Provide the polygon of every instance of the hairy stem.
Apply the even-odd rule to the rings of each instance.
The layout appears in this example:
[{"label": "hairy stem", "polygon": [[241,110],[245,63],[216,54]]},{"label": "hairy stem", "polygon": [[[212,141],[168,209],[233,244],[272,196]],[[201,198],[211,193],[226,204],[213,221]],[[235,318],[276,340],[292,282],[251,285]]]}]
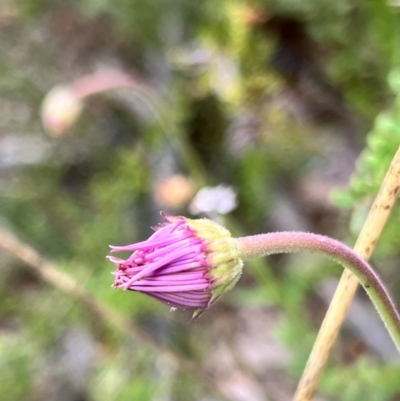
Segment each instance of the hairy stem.
[{"label": "hairy stem", "polygon": [[238,238],[242,259],[248,259],[277,253],[308,252],[315,253],[324,255],[337,262],[345,268],[349,269],[358,279],[373,302],[396,346],[400,353],[400,316],[388,292],[378,276],[369,264],[365,261],[350,248],[336,240],[320,235],[302,232],[278,232]]}]

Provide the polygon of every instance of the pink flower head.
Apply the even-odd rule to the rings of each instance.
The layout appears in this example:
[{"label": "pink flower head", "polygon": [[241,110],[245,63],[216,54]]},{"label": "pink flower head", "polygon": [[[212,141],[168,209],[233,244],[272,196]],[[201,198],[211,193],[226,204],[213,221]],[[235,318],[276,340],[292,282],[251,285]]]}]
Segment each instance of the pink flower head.
[{"label": "pink flower head", "polygon": [[148,240],[134,244],[120,247],[112,246],[110,252],[134,252],[125,260],[111,256],[107,257],[119,267],[115,273],[115,281],[112,287],[144,293],[175,308],[190,309],[195,309],[196,316],[213,303],[225,292],[232,288],[240,276],[242,267],[237,242],[226,229],[211,221],[205,219],[193,220],[182,217],[163,216],[169,221],[160,225]]}]

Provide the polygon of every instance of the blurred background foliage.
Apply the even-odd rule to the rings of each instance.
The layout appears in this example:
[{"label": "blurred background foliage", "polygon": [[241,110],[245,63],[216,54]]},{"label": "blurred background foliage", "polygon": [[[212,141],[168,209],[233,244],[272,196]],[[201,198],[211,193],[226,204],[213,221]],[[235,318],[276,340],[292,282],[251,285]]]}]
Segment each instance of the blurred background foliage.
[{"label": "blurred background foliage", "polygon": [[[125,244],[145,239],[160,220],[159,210],[177,214],[208,216],[227,225],[237,235],[279,230],[300,230],[326,234],[352,246],[400,140],[400,100],[399,5],[396,1],[236,0],[203,1],[131,0],[83,0],[77,1],[1,0],[0,9],[0,227],[29,244],[84,286],[92,301],[107,304],[146,333],[141,339],[99,317],[82,301],[42,281],[12,255],[0,252],[0,393],[3,401],[221,400],[290,401],[341,270],[315,255],[276,256],[248,263],[238,287],[194,323],[188,324],[191,315],[184,312],[169,313],[167,307],[139,294],[111,290],[113,266],[105,258],[109,244]],[[321,385],[318,400],[400,400],[400,360],[367,298],[359,292]],[[69,131],[56,136],[44,129],[39,118],[42,99],[51,88],[109,68],[130,72],[143,86],[142,94],[127,87],[88,98],[83,114]],[[396,206],[372,260],[400,305],[400,209]],[[204,210],[195,195],[200,188],[224,184],[236,196],[237,207],[221,214],[217,206],[226,200],[219,192],[207,198],[212,207]],[[196,371],[183,370],[168,352],[194,361]],[[211,387],[206,385],[204,377],[211,379]],[[156,101],[147,108],[148,98]],[[162,346],[155,350],[153,340]]]}]

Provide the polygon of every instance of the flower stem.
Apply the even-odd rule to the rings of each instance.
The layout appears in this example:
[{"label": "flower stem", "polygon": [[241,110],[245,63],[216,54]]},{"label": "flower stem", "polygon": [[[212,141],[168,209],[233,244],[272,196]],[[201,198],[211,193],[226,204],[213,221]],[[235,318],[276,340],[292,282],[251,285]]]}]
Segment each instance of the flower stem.
[{"label": "flower stem", "polygon": [[324,255],[337,262],[345,268],[349,269],[358,279],[371,299],[400,353],[400,316],[388,292],[378,276],[375,272],[372,267],[350,248],[340,242],[325,236],[310,233],[300,232],[278,232],[238,238],[242,259],[249,259],[277,253],[310,252]]}]

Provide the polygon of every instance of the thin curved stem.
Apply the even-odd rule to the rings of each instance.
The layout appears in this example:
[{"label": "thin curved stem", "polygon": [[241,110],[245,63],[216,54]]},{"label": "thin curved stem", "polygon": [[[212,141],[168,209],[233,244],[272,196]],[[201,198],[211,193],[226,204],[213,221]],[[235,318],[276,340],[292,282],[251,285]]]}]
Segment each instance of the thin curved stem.
[{"label": "thin curved stem", "polygon": [[167,103],[161,99],[159,94],[154,91],[144,80],[136,77],[131,72],[129,74],[119,70],[104,70],[91,75],[86,76],[70,84],[69,88],[76,97],[80,99],[113,89],[124,87],[131,89],[153,115],[173,149],[186,166],[198,187],[204,186],[206,182],[206,173],[202,164],[197,154],[187,141],[184,136],[180,134],[180,130],[171,117],[171,113],[164,110],[167,105]]},{"label": "thin curved stem", "polygon": [[239,238],[238,239],[242,259],[248,259],[267,255],[280,253],[307,252],[315,253],[324,255],[337,262],[345,268],[349,269],[358,279],[371,299],[400,353],[400,316],[388,292],[378,276],[369,264],[350,248],[340,242],[325,236],[310,233],[300,232],[278,232]]}]

